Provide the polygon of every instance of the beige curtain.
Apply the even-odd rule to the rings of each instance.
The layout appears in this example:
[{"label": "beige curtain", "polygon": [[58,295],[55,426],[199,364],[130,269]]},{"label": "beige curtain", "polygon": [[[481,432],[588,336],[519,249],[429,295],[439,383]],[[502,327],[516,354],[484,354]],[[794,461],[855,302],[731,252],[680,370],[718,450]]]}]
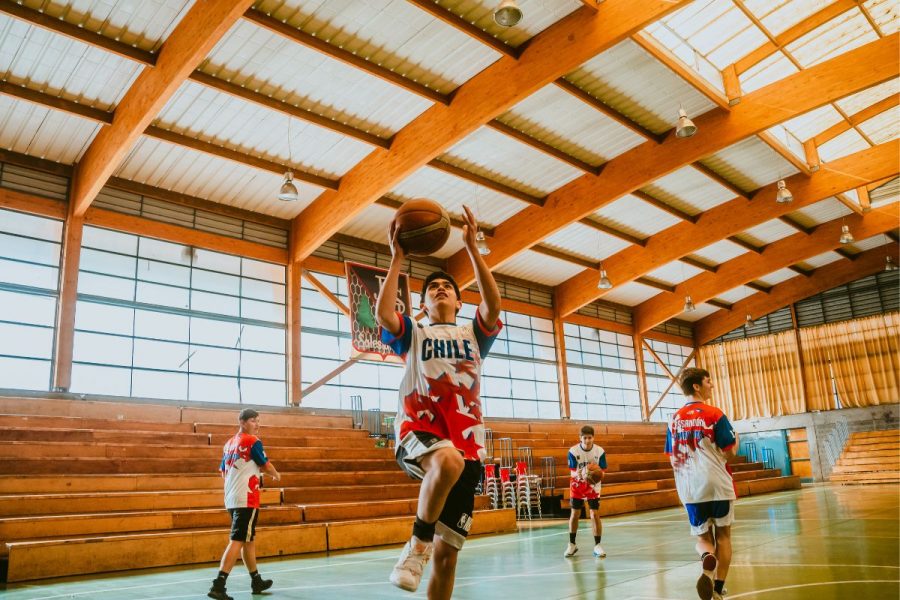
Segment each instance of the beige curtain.
[{"label": "beige curtain", "polygon": [[897,402],[900,396],[900,313],[891,313],[861,319],[800,329],[803,358],[806,368],[806,382],[811,410],[824,410],[835,408],[832,386],[832,375],[842,407],[863,407]]},{"label": "beige curtain", "polygon": [[720,408],[732,419],[778,416],[806,411],[804,399],[798,349],[794,332],[789,331],[772,335],[728,342],[716,345],[701,347],[700,362],[710,373],[714,387],[712,403]]}]

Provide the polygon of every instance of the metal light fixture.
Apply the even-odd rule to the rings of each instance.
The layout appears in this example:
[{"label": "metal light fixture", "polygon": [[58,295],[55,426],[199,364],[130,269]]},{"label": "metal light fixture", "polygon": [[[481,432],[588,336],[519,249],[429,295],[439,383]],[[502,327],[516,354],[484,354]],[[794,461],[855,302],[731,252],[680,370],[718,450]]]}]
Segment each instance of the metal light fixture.
[{"label": "metal light fixture", "polygon": [[696,310],[695,306],[690,295],[686,295],[684,304],[683,308],[683,312],[692,312]]},{"label": "metal light fixture", "polygon": [[785,181],[782,179],[777,182],[777,187],[776,202],[782,204],[789,203],[793,200],[793,196],[791,192],[787,189]]},{"label": "metal light fixture", "polygon": [[523,17],[523,13],[514,0],[503,0],[493,13],[493,18],[496,24],[505,27],[512,27],[518,24]]},{"label": "metal light fixture", "polygon": [[845,224],[846,225],[842,225],[841,235],[839,240],[841,244],[848,244],[854,242],[854,238],[852,234],[849,229],[849,226]]},{"label": "metal light fixture", "polygon": [[600,278],[598,283],[597,288],[601,290],[607,290],[612,289],[613,285],[609,278],[605,269],[601,265],[600,270]]},{"label": "metal light fixture", "polygon": [[686,112],[682,106],[679,107],[679,115],[676,127],[675,135],[679,138],[685,138],[692,137],[697,131],[697,127],[688,117]]},{"label": "metal light fixture", "polygon": [[898,266],[894,263],[891,256],[886,256],[885,260],[885,264],[884,271],[886,272],[890,272],[898,270]]},{"label": "metal light fixture", "polygon": [[[285,202],[293,202],[299,200],[299,194],[297,188],[294,184],[292,171],[288,170],[285,174],[284,179],[277,196],[278,200]],[[288,138],[289,164],[293,164],[292,158],[291,137],[291,120],[289,116],[288,121]]]},{"label": "metal light fixture", "polygon": [[475,235],[475,241],[477,249],[479,254],[483,256],[489,255],[491,252],[486,240],[486,237],[483,231],[479,229]]},{"label": "metal light fixture", "polygon": [[280,201],[289,202],[297,201],[299,198],[298,188],[293,184],[293,176],[291,171],[287,171],[285,174],[284,179],[278,194],[278,198]]},{"label": "metal light fixture", "polygon": [[755,322],[749,312],[746,316],[745,325],[745,327],[749,328],[755,326]]}]

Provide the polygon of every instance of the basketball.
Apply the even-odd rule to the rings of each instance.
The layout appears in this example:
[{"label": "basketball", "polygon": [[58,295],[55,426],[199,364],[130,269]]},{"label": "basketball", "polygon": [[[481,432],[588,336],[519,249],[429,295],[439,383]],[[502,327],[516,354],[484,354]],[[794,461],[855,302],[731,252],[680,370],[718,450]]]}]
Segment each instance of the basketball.
[{"label": "basketball", "polygon": [[411,255],[426,256],[438,251],[448,240],[450,232],[450,219],[443,207],[433,201],[425,199],[417,199],[406,202],[397,210],[394,219],[399,229],[398,240],[404,251]]},{"label": "basketball", "polygon": [[586,480],[592,485],[596,485],[601,479],[603,471],[597,464],[591,463],[586,464]]}]

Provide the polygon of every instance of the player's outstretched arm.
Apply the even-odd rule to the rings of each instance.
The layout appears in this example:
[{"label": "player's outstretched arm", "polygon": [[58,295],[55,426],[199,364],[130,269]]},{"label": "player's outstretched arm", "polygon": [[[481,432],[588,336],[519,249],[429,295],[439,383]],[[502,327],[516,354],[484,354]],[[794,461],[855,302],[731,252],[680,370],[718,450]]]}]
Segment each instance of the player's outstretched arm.
[{"label": "player's outstretched arm", "polygon": [[265,472],[272,477],[274,481],[280,481],[281,477],[279,472],[275,468],[269,460],[264,467]]},{"label": "player's outstretched arm", "polygon": [[403,250],[400,246],[398,238],[399,229],[393,221],[389,233],[389,241],[392,251],[392,258],[389,269],[378,296],[376,304],[376,318],[380,326],[394,336],[399,335],[402,328],[402,323],[396,312],[396,300],[398,292],[399,276],[403,261],[405,257]]},{"label": "player's outstretched arm", "polygon": [[466,249],[473,265],[473,269],[482,300],[479,310],[483,323],[493,328],[500,314],[501,306],[501,300],[500,293],[493,276],[482,256],[478,251],[475,239],[475,235],[477,231],[477,224],[473,214],[468,206],[464,206],[464,219],[463,236]]}]

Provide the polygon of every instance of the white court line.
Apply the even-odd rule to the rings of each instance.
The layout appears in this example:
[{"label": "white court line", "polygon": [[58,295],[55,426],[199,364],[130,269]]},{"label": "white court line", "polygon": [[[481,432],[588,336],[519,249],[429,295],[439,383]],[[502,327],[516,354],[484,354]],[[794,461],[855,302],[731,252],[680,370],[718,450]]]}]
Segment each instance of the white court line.
[{"label": "white court line", "polygon": [[761,594],[766,594],[791,589],[836,585],[853,584],[900,583],[900,580],[843,580],[841,581],[833,581],[799,584],[756,590],[734,595],[728,594],[729,600],[736,600],[739,598],[749,597]]},{"label": "white court line", "polygon": [[830,563],[816,564],[794,563],[756,563],[752,564],[740,563],[741,564],[731,563],[729,568],[741,567],[744,568],[758,568],[765,567],[770,568],[774,567],[795,568],[799,567],[814,568],[852,567],[855,568],[875,568],[900,569],[900,566],[894,565],[880,565],[858,564],[840,564]]}]

